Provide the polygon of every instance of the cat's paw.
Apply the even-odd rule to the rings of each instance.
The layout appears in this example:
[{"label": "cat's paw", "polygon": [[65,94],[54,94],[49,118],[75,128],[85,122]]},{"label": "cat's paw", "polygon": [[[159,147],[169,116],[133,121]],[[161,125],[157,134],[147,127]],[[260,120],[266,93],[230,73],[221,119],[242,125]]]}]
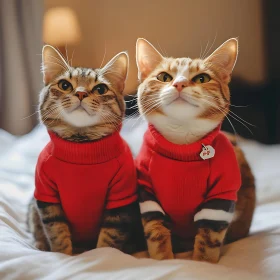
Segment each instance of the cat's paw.
[{"label": "cat's paw", "polygon": [[63,253],[71,256],[73,255],[73,251],[72,248],[70,248],[65,250],[64,249]]},{"label": "cat's paw", "polygon": [[164,259],[168,260],[175,259],[174,255],[171,251],[171,253],[167,254],[165,258]]},{"label": "cat's paw", "polygon": [[173,252],[171,251],[160,251],[156,253],[155,252],[151,252],[149,253],[150,257],[151,258],[157,260],[170,260],[175,258]]},{"label": "cat's paw", "polygon": [[72,256],[73,254],[72,242],[69,240],[64,240],[64,243],[60,244],[60,246],[53,246],[51,251],[53,252],[57,252],[62,253],[67,255]]},{"label": "cat's paw", "polygon": [[62,250],[58,251],[61,253],[62,253],[66,254],[70,256],[74,255],[74,254],[71,241],[69,241],[68,246]]},{"label": "cat's paw", "polygon": [[40,241],[36,241],[35,244],[34,244],[37,249],[41,251],[49,251],[49,247],[48,244],[47,244],[44,242]]},{"label": "cat's paw", "polygon": [[192,259],[196,261],[204,261],[212,263],[216,263],[219,261],[220,257],[220,248],[212,248],[201,246],[199,247],[194,249]]}]

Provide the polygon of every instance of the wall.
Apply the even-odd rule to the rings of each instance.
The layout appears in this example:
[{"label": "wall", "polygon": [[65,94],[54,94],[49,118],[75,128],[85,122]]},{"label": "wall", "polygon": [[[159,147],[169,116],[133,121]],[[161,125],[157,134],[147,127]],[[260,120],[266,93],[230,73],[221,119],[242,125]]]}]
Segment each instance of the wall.
[{"label": "wall", "polygon": [[[231,37],[238,37],[240,44],[240,55],[234,74],[250,82],[261,83],[266,80],[266,70],[264,56],[262,6],[262,0],[213,0],[209,1],[203,0],[143,0],[139,1],[123,0],[45,0],[45,9],[60,6],[68,6],[75,10],[79,19],[82,31],[82,40],[79,46],[75,46],[73,64],[92,67],[99,67],[104,55],[105,47],[106,51],[105,61],[107,61],[117,53],[123,50],[128,50],[130,55],[130,71],[126,91],[133,92],[137,86],[137,72],[135,62],[135,42],[138,37],[143,37],[151,41],[158,49],[162,49],[168,56],[182,56],[199,57],[201,48],[203,52],[208,44],[208,48],[213,44],[212,51],[224,41]],[[73,49],[69,48],[70,54]]]}]

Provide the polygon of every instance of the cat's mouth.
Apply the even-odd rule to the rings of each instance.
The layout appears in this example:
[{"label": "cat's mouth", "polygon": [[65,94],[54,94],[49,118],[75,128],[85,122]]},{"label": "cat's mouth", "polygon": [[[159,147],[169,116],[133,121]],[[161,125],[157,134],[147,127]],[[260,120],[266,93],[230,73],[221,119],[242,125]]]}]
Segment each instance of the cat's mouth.
[{"label": "cat's mouth", "polygon": [[180,95],[176,97],[168,104],[186,104],[186,103],[191,105],[195,107],[199,107],[192,99],[187,96],[184,96]]},{"label": "cat's mouth", "polygon": [[87,107],[82,105],[84,104],[80,103],[76,108],[73,108],[72,112],[76,111],[77,112],[84,112],[88,115],[91,116],[93,115],[91,111],[90,113],[87,108],[85,108]]}]

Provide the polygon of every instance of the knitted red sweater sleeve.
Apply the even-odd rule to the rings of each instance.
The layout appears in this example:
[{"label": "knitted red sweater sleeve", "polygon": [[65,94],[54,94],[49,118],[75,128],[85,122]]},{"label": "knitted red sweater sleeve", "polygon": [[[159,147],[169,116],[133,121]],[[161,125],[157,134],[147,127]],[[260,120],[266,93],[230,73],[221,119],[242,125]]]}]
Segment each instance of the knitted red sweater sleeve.
[{"label": "knitted red sweater sleeve", "polygon": [[152,154],[152,153],[148,146],[144,143],[141,148],[140,152],[135,161],[136,168],[137,170],[137,183],[139,188],[143,188],[146,192],[153,193],[153,190],[151,178],[149,174],[149,166]]},{"label": "knitted red sweater sleeve", "polygon": [[55,184],[47,175],[47,171],[45,165],[45,164],[49,157],[49,155],[46,149],[46,147],[41,153],[38,159],[35,175],[35,188],[34,197],[38,200],[45,202],[54,203],[60,203],[59,195]]},{"label": "knitted red sweater sleeve", "polygon": [[107,197],[106,209],[112,209],[125,206],[131,204],[137,200],[136,181],[136,172],[132,156],[130,151],[128,147],[126,147],[126,151],[118,158],[119,165],[120,167],[117,173],[114,177],[109,187],[109,191]]},{"label": "knitted red sweater sleeve", "polygon": [[229,141],[224,134],[220,133],[217,137],[215,141],[216,152],[214,158],[210,160],[210,166],[209,189],[206,200],[207,201],[214,199],[219,199],[230,200],[237,201],[237,192],[241,185],[241,177],[239,168],[238,164],[232,145]]}]

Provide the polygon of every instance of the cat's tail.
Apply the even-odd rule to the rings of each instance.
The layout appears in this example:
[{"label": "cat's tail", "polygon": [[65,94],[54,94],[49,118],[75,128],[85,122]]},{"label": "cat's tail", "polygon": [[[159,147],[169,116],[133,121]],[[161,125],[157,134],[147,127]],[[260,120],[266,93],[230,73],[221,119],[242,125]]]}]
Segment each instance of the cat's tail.
[{"label": "cat's tail", "polygon": [[225,243],[230,243],[246,237],[249,233],[250,228],[255,208],[256,200],[256,195],[255,180],[249,164],[242,150],[238,145],[238,140],[236,136],[228,133],[226,135],[233,145],[233,146],[240,169],[241,174],[242,184],[238,192],[238,196],[235,209],[234,217],[232,222],[229,227],[226,238]]}]

